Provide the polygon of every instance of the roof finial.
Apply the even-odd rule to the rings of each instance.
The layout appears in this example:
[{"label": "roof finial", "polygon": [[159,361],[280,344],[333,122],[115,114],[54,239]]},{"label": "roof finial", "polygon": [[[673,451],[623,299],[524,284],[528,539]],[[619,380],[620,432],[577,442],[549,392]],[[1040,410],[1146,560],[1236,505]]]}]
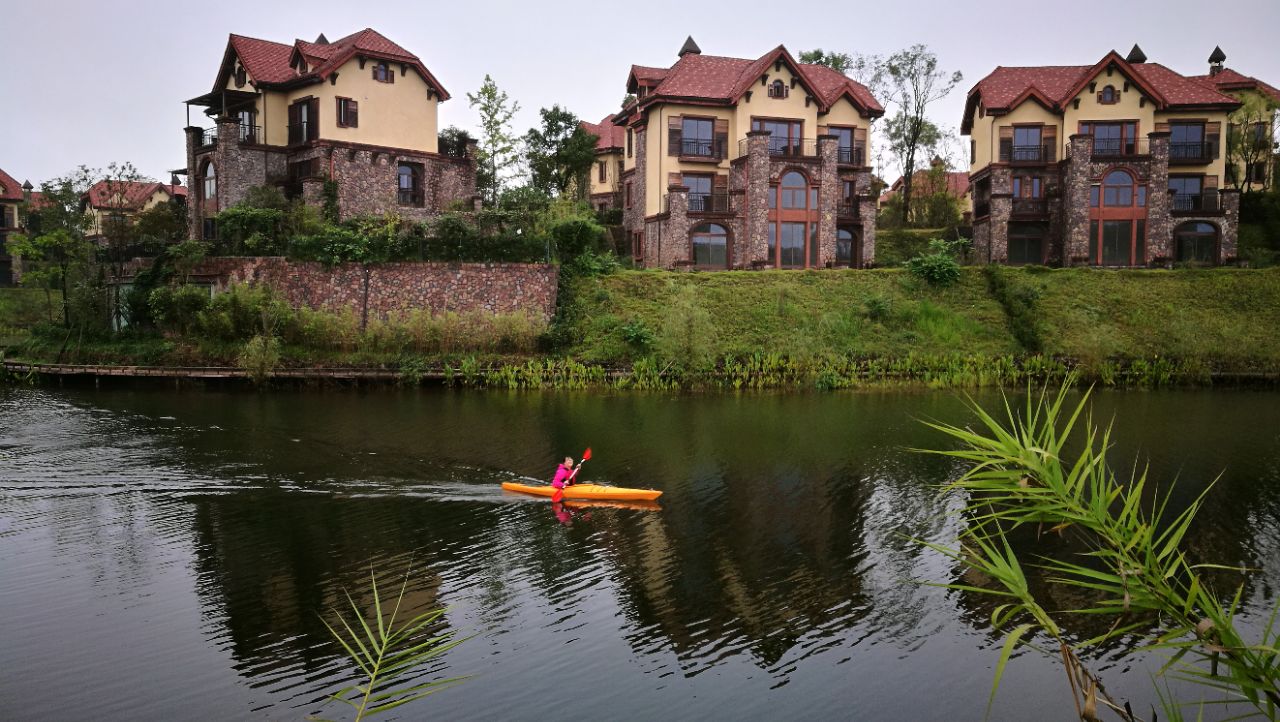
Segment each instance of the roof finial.
[{"label": "roof finial", "polygon": [[1139,45],[1135,43],[1135,44],[1129,53],[1126,57],[1126,62],[1133,64],[1145,63],[1147,61],[1147,57],[1140,48]]},{"label": "roof finial", "polygon": [[1219,46],[1215,46],[1214,50],[1209,57],[1210,75],[1216,75],[1223,69],[1223,65],[1226,59],[1226,55]]},{"label": "roof finial", "polygon": [[314,44],[321,45],[326,45],[331,44],[322,32],[316,39]]},{"label": "roof finial", "polygon": [[701,54],[701,50],[690,35],[687,38],[680,50],[677,56],[682,57],[687,54]]}]

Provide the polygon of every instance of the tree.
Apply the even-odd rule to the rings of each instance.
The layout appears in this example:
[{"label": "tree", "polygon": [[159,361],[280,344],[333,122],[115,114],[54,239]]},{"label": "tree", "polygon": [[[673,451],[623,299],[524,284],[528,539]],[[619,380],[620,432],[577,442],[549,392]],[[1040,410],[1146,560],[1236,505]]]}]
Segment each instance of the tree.
[{"label": "tree", "polygon": [[526,158],[531,174],[531,185],[548,196],[563,196],[571,187],[575,188],[579,197],[584,197],[589,187],[589,174],[595,158],[595,147],[599,137],[584,130],[576,115],[554,104],[550,109],[541,108],[541,127],[529,130],[525,137]]},{"label": "tree", "polygon": [[852,78],[867,88],[875,96],[880,97],[884,91],[884,60],[880,56],[872,54],[852,54],[834,51],[825,51],[820,48],[801,52],[798,58],[801,63],[823,65]]},{"label": "tree", "polygon": [[470,107],[477,108],[480,115],[481,136],[479,140],[477,167],[477,190],[492,205],[496,203],[504,184],[503,174],[519,163],[517,139],[511,128],[512,119],[519,109],[518,102],[510,100],[506,92],[500,91],[490,76],[486,74],[484,82],[478,92],[467,94]]},{"label": "tree", "polygon": [[473,142],[471,135],[466,131],[455,126],[450,126],[440,131],[438,138],[438,147],[441,154],[458,157],[465,156],[469,144]]},{"label": "tree", "polygon": [[[1277,111],[1280,106],[1275,100],[1257,93],[1242,93],[1239,99],[1242,103],[1241,107],[1230,114],[1227,141],[1226,166],[1228,182],[1237,190],[1248,192],[1254,190],[1255,181],[1250,169],[1260,164],[1264,167],[1272,160],[1272,143],[1280,128],[1276,125]],[[1265,174],[1263,180],[1256,183],[1266,188]]]},{"label": "tree", "polygon": [[886,135],[893,151],[898,158],[904,180],[902,215],[904,222],[910,218],[911,190],[917,155],[921,148],[928,148],[937,144],[941,136],[937,126],[928,120],[927,113],[930,104],[945,97],[964,78],[959,71],[949,74],[939,70],[937,57],[921,43],[893,54],[884,62],[883,70],[887,91],[886,98],[897,107],[886,123]]},{"label": "tree", "polygon": [[48,232],[37,235],[18,234],[11,237],[7,244],[11,255],[22,259],[23,267],[22,284],[44,288],[49,319],[53,320],[52,290],[59,290],[62,297],[62,322],[69,329],[72,323],[71,298],[73,287],[92,275],[90,271],[93,259],[93,245],[81,234],[75,234],[65,228],[56,228]]},{"label": "tree", "polygon": [[159,251],[173,244],[184,240],[187,233],[186,205],[175,198],[167,202],[158,204],[138,214],[135,220],[135,234],[138,241],[142,246],[150,250]]}]

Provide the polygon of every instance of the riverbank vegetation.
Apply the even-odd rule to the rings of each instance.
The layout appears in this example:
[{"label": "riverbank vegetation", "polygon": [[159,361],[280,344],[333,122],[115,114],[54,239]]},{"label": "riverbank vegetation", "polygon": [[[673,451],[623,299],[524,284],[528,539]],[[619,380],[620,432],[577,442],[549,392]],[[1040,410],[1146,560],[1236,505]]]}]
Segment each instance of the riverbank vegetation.
[{"label": "riverbank vegetation", "polygon": [[[992,413],[972,404],[976,425],[927,424],[957,442],[960,448],[927,452],[953,458],[969,468],[942,492],[961,499],[964,525],[955,546],[920,542],[955,561],[961,581],[941,585],[962,594],[991,599],[991,627],[1008,633],[992,681],[992,700],[1014,649],[1024,645],[1061,659],[1079,719],[1100,720],[1104,714],[1129,722],[1145,719],[1107,692],[1103,678],[1087,665],[1090,651],[1118,641],[1122,657],[1136,650],[1159,651],[1168,657],[1156,676],[1188,680],[1219,693],[1216,700],[1198,701],[1200,719],[1206,705],[1220,706],[1233,720],[1253,715],[1275,720],[1280,703],[1280,600],[1260,631],[1236,617],[1250,571],[1197,558],[1187,535],[1212,484],[1180,511],[1171,488],[1139,471],[1133,479],[1120,479],[1108,465],[1109,431],[1092,421],[1087,393],[1070,409],[1065,391],[1028,395],[1026,408]],[[1069,617],[1103,619],[1104,633],[1085,640],[1067,630]],[[1067,550],[1035,558],[1017,550],[1029,534],[1046,535],[1063,543],[1038,543],[1035,548]],[[1187,705],[1160,691],[1167,719],[1183,719]],[[1044,581],[1030,584],[1026,571],[1030,565],[1044,570]],[[1115,667],[1114,650],[1105,666]]]}]

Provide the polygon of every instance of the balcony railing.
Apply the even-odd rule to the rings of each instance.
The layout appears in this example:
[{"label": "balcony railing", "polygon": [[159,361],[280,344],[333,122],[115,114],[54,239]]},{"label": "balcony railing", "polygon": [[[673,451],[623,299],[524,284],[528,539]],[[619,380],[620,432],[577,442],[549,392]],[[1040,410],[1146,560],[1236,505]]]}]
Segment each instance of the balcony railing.
[{"label": "balcony railing", "polygon": [[1208,191],[1201,193],[1177,193],[1172,195],[1171,211],[1181,213],[1210,212],[1217,212],[1221,210],[1220,200],[1218,191]]},{"label": "balcony railing", "polygon": [[1023,216],[1042,216],[1048,214],[1048,204],[1046,198],[1014,198],[1012,201],[1012,214]]},{"label": "balcony railing", "polygon": [[730,203],[729,194],[725,191],[714,191],[710,193],[688,193],[688,213],[728,213],[730,209]]},{"label": "balcony railing", "polygon": [[287,140],[288,144],[292,145],[305,142],[310,139],[309,131],[311,130],[309,122],[305,121],[297,124],[289,124]]},{"label": "balcony railing", "polygon": [[1047,143],[1035,145],[1015,145],[1011,143],[1000,143],[1000,162],[1019,164],[1017,163],[1038,164],[1051,163],[1055,161],[1055,146]]},{"label": "balcony railing", "polygon": [[258,144],[265,142],[262,133],[261,127],[256,125],[242,124],[239,127],[239,143]]},{"label": "balcony railing", "polygon": [[978,218],[985,217],[990,215],[990,201],[981,199],[975,200],[974,207],[974,217]]},{"label": "balcony railing", "polygon": [[860,217],[860,212],[859,203],[853,199],[842,199],[838,202],[837,209],[837,216],[841,219],[856,219]]},{"label": "balcony railing", "polygon": [[1192,141],[1188,142],[1179,141],[1170,143],[1169,159],[1171,163],[1178,163],[1201,164],[1210,162],[1214,159],[1216,152],[1216,145],[1209,142]]},{"label": "balcony railing", "polygon": [[405,206],[420,207],[424,206],[424,197],[423,192],[419,189],[415,190],[409,189],[400,189],[398,192],[398,205]]},{"label": "balcony railing", "polygon": [[217,127],[204,129],[202,132],[199,139],[199,147],[210,147],[217,144]]},{"label": "balcony railing", "polygon": [[865,147],[859,143],[851,147],[847,146],[840,146],[837,151],[837,160],[839,164],[848,165],[861,166],[865,165]]},{"label": "balcony railing", "polygon": [[[816,139],[778,138],[770,136],[767,145],[769,155],[774,158],[814,158],[818,156]],[[738,157],[746,156],[749,152],[749,139],[744,138],[739,142]]]},{"label": "balcony railing", "polygon": [[702,158],[720,160],[726,156],[724,140],[683,138],[680,147],[680,156],[685,157]]},{"label": "balcony railing", "polygon": [[1094,137],[1092,155],[1093,159],[1109,158],[1119,158],[1148,155],[1150,153],[1149,146],[1149,140],[1145,138],[1104,138]]}]

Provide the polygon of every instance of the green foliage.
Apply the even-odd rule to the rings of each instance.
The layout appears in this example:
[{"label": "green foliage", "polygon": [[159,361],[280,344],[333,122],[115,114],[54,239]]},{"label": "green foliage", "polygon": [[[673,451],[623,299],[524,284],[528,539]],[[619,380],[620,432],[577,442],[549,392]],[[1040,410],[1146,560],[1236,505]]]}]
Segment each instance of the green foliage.
[{"label": "green foliage", "polygon": [[[1280,108],[1280,103],[1269,96],[1259,92],[1237,93],[1241,105],[1229,115],[1225,160],[1228,168],[1227,181],[1233,188],[1246,192],[1260,190],[1250,175],[1241,171],[1253,164],[1273,164],[1273,144],[1277,136],[1277,112]],[[1258,138],[1252,130],[1256,127],[1263,128],[1262,138]],[[1241,218],[1243,223],[1245,215],[1242,208]]]},{"label": "green foliage", "polygon": [[937,57],[925,45],[918,44],[890,55],[878,69],[877,75],[885,79],[885,97],[896,109],[884,119],[884,133],[889,149],[898,160],[905,184],[901,216],[905,222],[911,219],[912,191],[918,156],[932,152],[941,140],[941,130],[927,118],[929,105],[947,96],[964,78],[959,71],[949,74],[939,70]]},{"label": "green foliage", "polygon": [[333,224],[339,223],[341,219],[341,213],[339,205],[339,191],[337,181],[326,175],[322,184],[321,196],[322,202],[321,216],[325,222]]},{"label": "green foliage", "polygon": [[[1038,630],[1052,640],[1051,654],[1063,660],[1077,708],[1084,719],[1097,719],[1097,710],[1107,709],[1123,720],[1138,720],[1127,707],[1108,695],[1099,677],[1083,664],[1081,650],[1126,637],[1125,648],[1145,647],[1169,653],[1166,672],[1223,693],[1224,704],[1272,719],[1280,702],[1280,632],[1273,616],[1261,632],[1237,629],[1235,621],[1244,584],[1220,594],[1206,570],[1223,570],[1243,577],[1247,570],[1192,561],[1184,542],[1210,486],[1180,512],[1175,511],[1173,491],[1152,492],[1145,471],[1129,481],[1118,478],[1107,461],[1111,433],[1092,423],[1087,392],[1073,410],[1066,406],[1066,388],[1053,397],[1031,393],[1019,414],[1006,401],[1003,420],[971,403],[978,427],[927,423],[961,445],[959,449],[926,452],[961,461],[969,470],[943,490],[961,500],[964,521],[957,548],[921,541],[970,571],[965,577],[989,580],[989,584],[942,584],[960,593],[988,596],[999,602],[990,618],[995,629],[1012,627],[997,664],[992,699],[1014,648],[1031,645],[1030,635]],[[1082,550],[1079,561],[1037,555],[1037,562],[1047,570],[1046,589],[1028,584],[1024,562],[1010,540],[1021,529],[1046,530],[1071,537],[1073,548]],[[1082,641],[1065,633],[1058,620],[1081,614],[1115,619],[1102,634]],[[1082,608],[1061,610],[1061,599],[1081,599]],[[1072,433],[1083,418],[1081,433]]]},{"label": "green foliage", "polygon": [[524,140],[526,159],[531,175],[530,185],[547,196],[562,196],[574,188],[578,197],[583,199],[589,191],[590,184],[588,174],[595,162],[595,148],[598,138],[583,129],[576,115],[554,104],[550,109],[544,108],[540,110],[541,126],[527,131]]},{"label": "green foliage", "polygon": [[284,327],[292,315],[292,308],[268,286],[233,285],[225,292],[216,294],[209,302],[207,308],[198,314],[199,332],[209,337],[231,341],[251,338],[263,328],[273,329]]},{"label": "green foliage", "polygon": [[1004,309],[1008,317],[1010,330],[1027,353],[1040,353],[1044,346],[1040,324],[1041,314],[1038,305],[1040,294],[1039,287],[1013,280],[1015,276],[1005,268],[994,264],[983,267],[992,297],[998,301]]},{"label": "green foliage", "polygon": [[593,220],[586,218],[571,218],[550,225],[549,234],[554,242],[557,254],[562,261],[578,257],[587,253],[599,253],[607,249],[607,239],[605,229]]},{"label": "green foliage", "polygon": [[477,152],[477,191],[491,205],[496,205],[506,183],[505,175],[519,163],[518,139],[511,127],[512,118],[519,112],[519,103],[510,99],[506,92],[500,90],[490,76],[486,74],[483,84],[477,92],[467,94],[470,107],[476,109],[480,116],[481,131]]},{"label": "green foliage", "polygon": [[148,252],[158,251],[185,239],[188,231],[185,204],[174,201],[158,204],[137,214],[134,223],[134,232],[141,247]]},{"label": "green foliage", "polygon": [[277,186],[252,186],[246,190],[244,198],[239,205],[251,208],[285,211],[289,210],[292,204]]},{"label": "green foliage", "polygon": [[55,228],[39,235],[15,234],[7,240],[8,253],[23,260],[23,285],[45,289],[52,317],[52,292],[56,290],[61,295],[63,324],[70,327],[75,320],[73,310],[78,296],[94,282],[94,246],[84,236],[66,228]]},{"label": "green foliage", "polygon": [[272,334],[266,333],[259,333],[246,341],[237,357],[237,364],[248,376],[254,383],[260,385],[269,380],[274,372],[279,367],[281,357],[280,340]]},{"label": "green foliage", "polygon": [[240,204],[223,210],[216,216],[221,244],[232,256],[247,252],[254,255],[282,255],[286,247],[286,242],[281,231],[286,211],[273,208],[261,208]]},{"label": "green foliage", "polygon": [[674,298],[663,320],[657,340],[656,349],[659,356],[678,369],[687,373],[703,371],[709,367],[713,358],[716,328],[710,315],[700,303],[696,288],[690,285],[685,285],[674,291]]},{"label": "green foliage", "polygon": [[955,284],[960,278],[960,266],[952,249],[954,245],[942,239],[932,239],[929,244],[929,250],[908,260],[904,265],[910,273],[933,286],[944,287]]},{"label": "green foliage", "polygon": [[449,126],[439,132],[438,137],[438,149],[441,154],[456,157],[463,157],[467,154],[468,146],[473,140],[472,136],[466,131],[455,126]]},{"label": "green foliage", "polygon": [[623,339],[638,352],[643,353],[647,352],[653,347],[655,340],[655,335],[648,325],[643,320],[633,319],[622,326],[621,331]]},{"label": "green foliage", "polygon": [[[151,290],[147,304],[150,312],[150,318],[161,331],[180,335],[189,335],[198,327],[200,316],[210,305],[210,296],[208,288],[201,286],[182,285],[180,286],[162,286]],[[140,320],[130,317],[131,326]]]},{"label": "green foliage", "polygon": [[867,318],[873,321],[882,323],[886,321],[891,317],[893,308],[892,300],[886,296],[880,295],[869,296],[864,302]]}]

